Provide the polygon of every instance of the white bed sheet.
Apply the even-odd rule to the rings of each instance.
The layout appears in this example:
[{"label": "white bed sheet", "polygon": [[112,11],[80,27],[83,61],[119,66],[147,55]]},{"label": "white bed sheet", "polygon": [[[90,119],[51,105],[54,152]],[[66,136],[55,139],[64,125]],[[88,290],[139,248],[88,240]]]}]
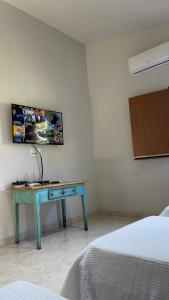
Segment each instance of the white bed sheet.
[{"label": "white bed sheet", "polygon": [[0,300],[66,300],[66,299],[60,296],[55,294],[49,290],[28,282],[22,281],[18,281],[2,287],[1,289],[0,287]]},{"label": "white bed sheet", "polygon": [[73,265],[69,273],[63,288],[62,295],[71,300],[160,300],[169,300],[169,219],[164,217],[157,216],[152,216],[136,222],[104,236],[92,242],[77,259]]}]

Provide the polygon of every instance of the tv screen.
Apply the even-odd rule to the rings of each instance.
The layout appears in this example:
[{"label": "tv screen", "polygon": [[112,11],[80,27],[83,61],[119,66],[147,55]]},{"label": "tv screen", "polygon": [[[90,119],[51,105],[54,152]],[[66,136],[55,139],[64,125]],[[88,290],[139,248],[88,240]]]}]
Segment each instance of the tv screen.
[{"label": "tv screen", "polygon": [[52,145],[64,145],[63,134],[63,125],[62,114],[61,112],[57,112],[36,108],[25,106],[14,104],[12,104],[12,124],[13,142],[15,143],[42,144],[47,145],[45,144]]}]

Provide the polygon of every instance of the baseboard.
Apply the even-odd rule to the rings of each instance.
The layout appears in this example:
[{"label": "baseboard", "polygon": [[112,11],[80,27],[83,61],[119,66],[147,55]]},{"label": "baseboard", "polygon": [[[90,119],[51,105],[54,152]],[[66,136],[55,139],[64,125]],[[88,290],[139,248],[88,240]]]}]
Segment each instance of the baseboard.
[{"label": "baseboard", "polygon": [[[42,235],[50,233],[52,233],[56,232],[60,230],[60,226],[59,225],[55,223],[55,224],[46,225],[42,225]],[[27,240],[33,238],[35,238],[35,231],[36,230],[33,229],[20,233],[20,240]],[[9,236],[11,237],[6,237],[0,240],[0,247],[1,247],[15,243],[15,236]],[[83,219],[81,215],[79,216],[67,219],[67,224],[68,226],[77,224],[82,222],[83,224]],[[88,216],[89,216],[89,218],[93,217],[97,215],[98,215],[98,211],[92,211],[94,212],[90,212]]]},{"label": "baseboard", "polygon": [[155,214],[151,213],[146,212],[148,213],[133,212],[117,211],[113,211],[102,209],[101,208],[98,212],[98,214],[102,215],[106,216],[105,215],[109,216],[118,217],[123,217],[132,218],[139,219],[144,218]]},{"label": "baseboard", "polygon": [[[155,215],[152,213],[144,213],[134,212],[116,211],[112,211],[101,209],[100,210],[94,211],[89,213],[89,219],[96,216],[107,216],[118,217],[124,218],[124,217],[128,218],[139,219],[147,217],[151,215]],[[43,225],[42,228],[42,235],[56,232],[60,230],[60,227],[57,225],[59,224],[52,224],[48,225]],[[35,233],[34,229],[30,229],[32,230],[29,230],[20,234],[20,239],[22,240],[26,239],[35,238]],[[15,237],[13,236],[9,237],[7,237],[0,240],[0,247],[1,247],[12,244],[15,242]],[[83,223],[83,219],[81,215],[73,218],[69,218],[67,221],[67,226],[74,225],[79,223]]]},{"label": "baseboard", "polygon": [[12,237],[6,237],[0,240],[0,247],[5,247],[3,246],[9,245],[14,243],[14,236],[10,236]]}]

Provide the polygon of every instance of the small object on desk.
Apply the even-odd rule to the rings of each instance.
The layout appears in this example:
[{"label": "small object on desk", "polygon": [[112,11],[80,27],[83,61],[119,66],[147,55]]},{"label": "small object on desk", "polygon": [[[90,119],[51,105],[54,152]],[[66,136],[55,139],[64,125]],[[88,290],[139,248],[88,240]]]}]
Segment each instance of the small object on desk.
[{"label": "small object on desk", "polygon": [[61,180],[58,180],[54,181],[50,181],[51,184],[57,184],[61,182]]},{"label": "small object on desk", "polygon": [[12,187],[16,188],[17,187],[21,187],[26,186],[27,182],[28,181],[15,181],[17,182],[12,182]]},{"label": "small object on desk", "polygon": [[38,183],[42,185],[50,184],[50,180],[45,180],[41,181],[35,181]]},{"label": "small object on desk", "polygon": [[[43,181],[35,181],[31,182],[25,181],[20,181],[12,182],[12,187],[17,188],[29,186],[33,186],[44,185],[50,184],[51,182],[50,180],[47,180]],[[60,181],[55,182],[57,181],[51,183],[59,183]]]},{"label": "small object on desk", "polygon": [[28,183],[27,186],[33,187],[34,186],[40,186],[41,184],[37,182],[30,182],[32,183]]},{"label": "small object on desk", "polygon": [[12,187],[16,189],[18,189],[22,187],[23,187],[27,186],[25,184],[15,185],[12,184]]}]

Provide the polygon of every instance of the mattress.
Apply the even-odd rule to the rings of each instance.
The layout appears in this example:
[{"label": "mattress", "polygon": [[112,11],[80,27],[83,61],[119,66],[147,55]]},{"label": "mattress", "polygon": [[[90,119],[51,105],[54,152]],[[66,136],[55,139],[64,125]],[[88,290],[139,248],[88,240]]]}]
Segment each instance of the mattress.
[{"label": "mattress", "polygon": [[169,300],[169,219],[161,216],[152,216],[133,223],[93,241],[82,253],[77,259],[73,265],[67,277],[61,294],[71,300],[147,300]]}]

